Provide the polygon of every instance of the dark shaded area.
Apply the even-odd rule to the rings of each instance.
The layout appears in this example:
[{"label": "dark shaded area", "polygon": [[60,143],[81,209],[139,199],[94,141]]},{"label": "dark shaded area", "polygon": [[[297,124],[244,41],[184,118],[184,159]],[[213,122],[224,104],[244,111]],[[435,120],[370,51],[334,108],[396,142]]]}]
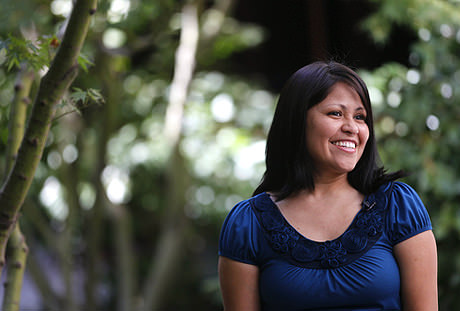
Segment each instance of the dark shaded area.
[{"label": "dark shaded area", "polygon": [[267,80],[268,86],[276,91],[280,89],[289,75],[302,66],[316,60],[332,59],[340,61],[357,68],[373,69],[388,61],[395,61],[406,64],[408,60],[409,48],[416,36],[408,30],[403,28],[395,28],[389,41],[386,45],[376,45],[371,38],[361,27],[362,21],[373,12],[374,8],[372,2],[361,0],[298,0],[278,1],[252,0],[238,2],[235,8],[234,16],[241,21],[261,24],[268,32],[265,42],[257,48],[233,55],[232,62],[236,63],[233,68],[236,72],[249,75],[256,72],[258,76],[264,76]]}]

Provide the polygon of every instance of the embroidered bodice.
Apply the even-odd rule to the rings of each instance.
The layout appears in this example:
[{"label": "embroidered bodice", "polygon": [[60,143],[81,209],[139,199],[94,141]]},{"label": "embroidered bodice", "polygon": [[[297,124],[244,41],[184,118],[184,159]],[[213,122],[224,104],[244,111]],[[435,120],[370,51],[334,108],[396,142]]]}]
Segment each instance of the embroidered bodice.
[{"label": "embroidered bodice", "polygon": [[267,239],[273,249],[279,253],[292,263],[301,267],[316,268],[335,268],[349,263],[371,248],[380,237],[384,228],[383,217],[386,203],[384,197],[380,196],[380,202],[377,202],[375,195],[368,196],[364,201],[361,209],[355,217],[352,223],[342,235],[336,239],[330,241],[320,242],[313,241],[305,237],[295,230],[285,219],[277,207],[270,198],[268,194],[264,193],[254,201],[253,208],[259,221],[262,226]]}]

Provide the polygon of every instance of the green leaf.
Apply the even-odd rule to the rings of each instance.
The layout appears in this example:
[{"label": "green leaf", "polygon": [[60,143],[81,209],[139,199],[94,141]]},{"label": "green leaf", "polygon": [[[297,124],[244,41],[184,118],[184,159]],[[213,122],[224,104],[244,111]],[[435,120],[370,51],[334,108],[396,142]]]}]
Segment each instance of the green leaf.
[{"label": "green leaf", "polygon": [[81,68],[87,73],[88,71],[88,65],[92,66],[95,64],[92,61],[87,58],[84,54],[80,54],[77,61]]},{"label": "green leaf", "polygon": [[87,93],[79,88],[74,87],[73,90],[75,91],[70,94],[70,98],[72,102],[76,103],[81,101],[82,102],[86,102],[87,98]]},{"label": "green leaf", "polygon": [[57,39],[55,37],[43,36],[39,37],[36,42],[9,35],[7,39],[1,41],[0,49],[4,49],[6,52],[6,62],[8,70],[10,70],[14,67],[19,67],[23,62],[35,70],[39,70],[49,65],[55,53],[55,48]]}]

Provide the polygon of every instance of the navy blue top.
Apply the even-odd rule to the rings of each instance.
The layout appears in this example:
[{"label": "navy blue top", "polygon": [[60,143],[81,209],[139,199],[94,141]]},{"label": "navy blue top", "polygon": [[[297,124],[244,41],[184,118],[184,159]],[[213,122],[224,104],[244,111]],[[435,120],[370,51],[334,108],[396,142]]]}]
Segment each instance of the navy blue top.
[{"label": "navy blue top", "polygon": [[393,182],[383,186],[376,192],[365,197],[361,209],[345,232],[339,237],[331,241],[319,242],[310,240],[299,233],[286,220],[267,193],[263,193],[237,204],[228,215],[222,227],[219,245],[219,255],[241,262],[259,266],[259,288],[262,310],[292,311],[311,310],[401,310],[399,269],[393,253],[394,245],[431,228],[429,216],[417,193],[409,185],[399,182]]}]

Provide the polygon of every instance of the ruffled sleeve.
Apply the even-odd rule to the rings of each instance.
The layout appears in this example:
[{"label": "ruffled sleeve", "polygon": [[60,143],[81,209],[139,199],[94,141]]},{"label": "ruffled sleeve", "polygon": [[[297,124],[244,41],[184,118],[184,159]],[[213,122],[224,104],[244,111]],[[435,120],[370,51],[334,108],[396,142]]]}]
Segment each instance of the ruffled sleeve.
[{"label": "ruffled sleeve", "polygon": [[405,183],[395,182],[391,196],[390,204],[387,221],[387,234],[393,246],[420,233],[432,229],[431,222],[427,210],[415,190]]},{"label": "ruffled sleeve", "polygon": [[254,265],[257,265],[256,255],[258,247],[257,234],[259,227],[256,217],[251,207],[250,201],[246,200],[239,203],[230,211],[223,224],[220,235],[219,246],[219,255],[241,262]]}]

